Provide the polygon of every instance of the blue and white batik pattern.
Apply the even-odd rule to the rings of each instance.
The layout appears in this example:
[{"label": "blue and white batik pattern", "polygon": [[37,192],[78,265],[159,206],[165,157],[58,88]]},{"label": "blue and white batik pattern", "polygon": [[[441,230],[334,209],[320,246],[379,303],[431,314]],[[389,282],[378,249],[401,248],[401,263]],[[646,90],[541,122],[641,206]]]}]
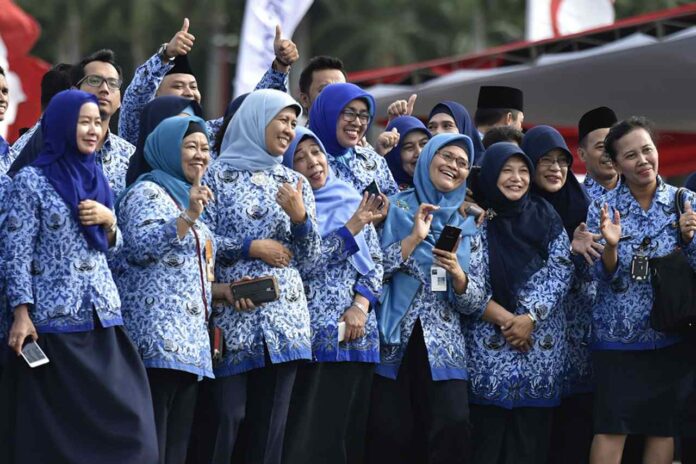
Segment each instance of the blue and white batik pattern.
[{"label": "blue and white batik pattern", "polygon": [[[236,170],[222,162],[213,162],[204,178],[204,183],[212,189],[216,200],[207,206],[202,217],[215,236],[218,248],[216,264],[216,281],[223,283],[236,281],[246,276],[253,277],[274,276],[278,282],[280,299],[247,312],[236,311],[233,306],[225,305],[216,309],[213,315],[215,325],[223,329],[226,351],[223,359],[217,363],[214,371],[217,378],[245,372],[265,365],[264,346],[268,349],[271,361],[277,363],[301,359],[311,359],[310,319],[302,279],[313,267],[320,257],[321,241],[317,226],[314,200],[310,185],[305,181],[302,195],[308,216],[304,223],[295,225],[276,202],[278,187],[284,183],[296,185],[300,175],[280,164],[268,170],[254,173]],[[288,267],[272,267],[261,260],[248,257],[252,240],[273,239],[284,245],[294,254]]]},{"label": "blue and white batik pattern", "polygon": [[94,328],[93,315],[95,311],[103,328],[122,324],[119,295],[107,263],[107,256],[115,253],[122,244],[121,231],[116,231],[116,243],[106,254],[89,247],[70,209],[39,170],[33,167],[24,167],[14,179],[9,194],[9,208],[3,228],[2,236],[6,243],[6,261],[7,295],[10,309],[22,304],[31,304],[30,316],[38,332],[54,333],[88,331]]},{"label": "blue and white batik pattern", "polygon": [[[612,219],[615,209],[619,211],[623,236],[628,238],[620,242],[618,248],[618,266],[614,273],[608,274],[601,260],[597,261],[592,268],[593,275],[597,282],[597,299],[593,311],[593,348],[601,350],[644,350],[661,348],[678,342],[681,338],[653,330],[650,325],[649,318],[653,302],[653,293],[650,279],[636,281],[632,279],[630,270],[632,257],[637,253],[643,253],[649,258],[667,255],[676,249],[679,230],[676,217],[675,196],[677,189],[658,178],[658,186],[649,211],[644,211],[624,183],[590,205],[587,224],[592,233],[598,233],[602,205],[608,204]],[[683,249],[692,268],[696,269],[696,244],[694,240]],[[696,205],[696,194],[687,190],[683,196]],[[650,243],[641,251],[641,245],[646,238]]]},{"label": "blue and white batik pattern", "polygon": [[[570,285],[573,269],[569,254],[570,244],[564,229],[549,245],[547,264],[532,275],[519,292],[517,308],[505,308],[516,315],[534,313],[538,322],[532,333],[533,343],[531,348],[526,354],[511,346],[496,325],[482,320],[470,320],[465,330],[469,355],[470,383],[470,401],[476,404],[492,405],[508,409],[520,407],[551,407],[560,404],[566,343],[565,316],[562,304]],[[487,300],[491,298],[488,255],[487,223],[483,224],[481,234],[482,252],[472,256],[472,265],[482,266],[485,276]]]},{"label": "blue and white batik pattern", "polygon": [[206,274],[206,242],[213,244],[213,256],[209,257],[214,260],[214,240],[208,228],[199,220],[180,241],[177,234],[177,219],[181,211],[166,191],[156,183],[144,181],[135,185],[119,204],[118,220],[124,239],[124,245],[119,254],[125,265],[123,270],[116,278],[122,304],[122,311],[125,327],[143,360],[145,367],[174,369],[212,378],[212,365],[206,316],[211,310],[211,286]]},{"label": "blue and white batik pattern", "polygon": [[362,192],[375,180],[381,192],[388,196],[394,195],[399,192],[398,186],[394,180],[391,172],[385,159],[369,148],[360,147],[356,146],[350,150],[352,152],[340,158],[328,156],[329,164],[336,174],[337,178],[341,179],[352,185],[358,192]]}]

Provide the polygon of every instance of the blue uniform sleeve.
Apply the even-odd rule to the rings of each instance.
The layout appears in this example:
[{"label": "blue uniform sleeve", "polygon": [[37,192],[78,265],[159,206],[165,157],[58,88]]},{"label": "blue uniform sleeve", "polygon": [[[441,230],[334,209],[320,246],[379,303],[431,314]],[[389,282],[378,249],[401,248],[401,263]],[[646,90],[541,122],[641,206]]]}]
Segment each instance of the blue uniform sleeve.
[{"label": "blue uniform sleeve", "polygon": [[454,308],[461,313],[477,319],[481,317],[490,298],[490,289],[487,285],[487,253],[482,246],[483,238],[480,233],[472,238],[467,287],[465,292],[459,295],[451,289],[449,291],[449,299]]},{"label": "blue uniform sleeve", "polygon": [[277,71],[271,66],[262,77],[260,81],[256,84],[255,90],[268,89],[273,89],[278,90],[283,92],[287,92],[288,84],[288,78],[289,74]]},{"label": "blue uniform sleeve", "polygon": [[144,63],[136,69],[134,76],[124,93],[119,116],[119,136],[123,138],[134,145],[138,142],[139,130],[140,116],[146,104],[154,99],[158,88],[167,73],[171,70],[174,65],[172,61],[165,63],[158,54],[155,54]]},{"label": "blue uniform sleeve", "polygon": [[378,237],[373,225],[367,225],[364,230],[365,238],[369,248],[371,256],[375,266],[368,274],[359,276],[354,287],[355,292],[363,296],[369,300],[372,306],[377,304],[382,291],[382,285],[384,273],[383,268],[383,259]]}]

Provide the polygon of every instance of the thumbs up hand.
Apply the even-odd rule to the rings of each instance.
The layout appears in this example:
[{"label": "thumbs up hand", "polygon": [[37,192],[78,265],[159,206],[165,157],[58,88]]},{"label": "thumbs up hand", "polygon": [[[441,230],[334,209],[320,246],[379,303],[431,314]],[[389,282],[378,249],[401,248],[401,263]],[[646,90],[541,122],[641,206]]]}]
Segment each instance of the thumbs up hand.
[{"label": "thumbs up hand", "polygon": [[280,25],[276,25],[273,47],[276,58],[274,62],[274,68],[278,71],[286,73],[289,71],[289,67],[299,58],[299,53],[296,45],[291,39],[282,39],[282,31]]},{"label": "thumbs up hand", "polygon": [[176,56],[185,55],[189,53],[195,41],[195,37],[188,32],[189,28],[189,19],[184,17],[182,28],[171,39],[167,45],[165,52],[165,54],[169,60],[176,58]]},{"label": "thumbs up hand", "polygon": [[397,117],[407,115],[412,115],[417,97],[417,94],[412,94],[408,100],[398,100],[390,104],[387,110],[388,115],[388,119],[391,120]]},{"label": "thumbs up hand", "polygon": [[390,152],[399,142],[400,138],[400,134],[395,126],[391,131],[386,131],[381,133],[378,138],[375,148],[378,154],[384,156]]},{"label": "thumbs up hand", "polygon": [[694,236],[696,229],[696,212],[693,211],[691,203],[688,199],[684,205],[684,211],[681,215],[679,219],[679,224],[683,242],[688,245],[692,240]]}]

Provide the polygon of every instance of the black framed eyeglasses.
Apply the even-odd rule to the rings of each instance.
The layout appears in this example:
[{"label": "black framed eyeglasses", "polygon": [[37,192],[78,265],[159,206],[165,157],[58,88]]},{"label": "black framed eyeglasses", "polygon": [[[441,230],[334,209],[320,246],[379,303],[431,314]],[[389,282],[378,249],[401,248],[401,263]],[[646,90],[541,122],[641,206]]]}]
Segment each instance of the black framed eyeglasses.
[{"label": "black framed eyeglasses", "polygon": [[344,109],[341,113],[343,119],[347,122],[352,122],[358,119],[363,124],[368,124],[371,119],[370,113],[366,112],[357,112],[350,109]]},{"label": "black framed eyeglasses", "polygon": [[98,88],[105,82],[110,90],[120,90],[123,81],[119,78],[106,78],[102,76],[98,75],[87,75],[80,80],[75,87],[80,87],[82,83],[84,83],[91,87]]}]

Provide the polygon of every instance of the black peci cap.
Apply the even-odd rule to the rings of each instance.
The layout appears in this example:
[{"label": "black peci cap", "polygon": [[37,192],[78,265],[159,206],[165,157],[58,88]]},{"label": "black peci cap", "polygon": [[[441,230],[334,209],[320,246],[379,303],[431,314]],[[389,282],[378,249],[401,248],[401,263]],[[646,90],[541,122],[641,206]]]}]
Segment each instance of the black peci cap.
[{"label": "black peci cap", "polygon": [[519,111],[523,111],[523,92],[519,89],[511,87],[501,86],[481,86],[479,93],[477,107],[479,109],[514,109]]},{"label": "black peci cap", "polygon": [[187,55],[179,55],[174,58],[174,65],[172,69],[165,74],[167,75],[179,73],[194,75],[193,71],[190,66],[190,64]]},{"label": "black peci cap", "polygon": [[580,119],[578,126],[578,140],[582,141],[585,136],[596,129],[612,127],[618,120],[618,119],[615,113],[612,109],[603,106],[591,110],[585,113]]}]

